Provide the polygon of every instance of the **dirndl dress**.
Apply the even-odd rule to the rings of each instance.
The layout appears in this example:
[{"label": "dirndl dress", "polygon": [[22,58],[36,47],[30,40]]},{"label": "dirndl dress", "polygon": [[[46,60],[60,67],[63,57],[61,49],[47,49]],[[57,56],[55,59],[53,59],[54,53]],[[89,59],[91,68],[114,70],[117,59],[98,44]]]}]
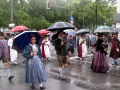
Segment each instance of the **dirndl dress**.
[{"label": "dirndl dress", "polygon": [[91,66],[90,66],[93,71],[96,72],[103,72],[104,73],[108,71],[109,69],[108,63],[106,58],[105,54],[100,52],[101,51],[96,51],[94,54],[92,61]]},{"label": "dirndl dress", "polygon": [[34,55],[31,59],[27,59],[25,65],[26,65],[25,68],[25,74],[26,72],[25,80],[27,83],[31,83],[35,84],[45,82],[47,80],[47,76],[44,68],[42,62],[42,60],[38,57],[37,52],[38,51],[37,48],[35,49],[33,49]]}]

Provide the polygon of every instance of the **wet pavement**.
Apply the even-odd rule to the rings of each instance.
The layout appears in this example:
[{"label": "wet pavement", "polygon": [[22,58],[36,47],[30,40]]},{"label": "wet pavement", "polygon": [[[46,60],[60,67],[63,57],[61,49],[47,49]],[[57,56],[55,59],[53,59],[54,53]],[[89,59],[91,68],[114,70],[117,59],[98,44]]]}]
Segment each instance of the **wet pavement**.
[{"label": "wet pavement", "polygon": [[[120,62],[118,58],[118,66],[112,66],[111,64],[112,60],[111,58],[107,56],[107,58],[109,65],[109,72],[105,73],[98,73],[92,72],[90,68],[90,64],[92,60],[92,55],[89,50],[88,58],[87,56],[86,60],[88,61],[80,61],[77,56],[77,51],[75,48],[75,52],[70,59],[71,65],[70,65],[66,68],[64,68],[63,73],[63,75],[67,78],[66,81],[63,81],[59,79],[58,70],[58,62],[56,57],[55,50],[51,50],[52,55],[51,60],[50,62],[44,61],[45,70],[46,70],[48,77],[48,78],[47,82],[44,82],[45,87],[46,85],[46,90],[120,90]],[[2,63],[0,61],[0,76],[1,74],[0,83],[0,90],[32,90],[29,86],[29,84],[25,83],[24,80],[24,63],[20,62],[23,60],[24,60],[22,56],[20,55],[19,54],[18,63],[19,61],[18,65],[10,65],[11,70],[11,74],[12,74],[15,76],[13,80],[9,82],[7,77],[7,73]],[[34,86],[37,88],[33,90],[40,90],[39,88],[39,84],[37,84]]]}]

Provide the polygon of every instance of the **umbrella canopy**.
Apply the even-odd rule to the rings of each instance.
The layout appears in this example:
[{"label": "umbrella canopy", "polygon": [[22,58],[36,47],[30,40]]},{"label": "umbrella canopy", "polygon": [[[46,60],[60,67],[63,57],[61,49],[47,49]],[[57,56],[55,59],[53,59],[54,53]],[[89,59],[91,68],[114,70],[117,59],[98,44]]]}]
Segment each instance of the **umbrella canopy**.
[{"label": "umbrella canopy", "polygon": [[42,38],[38,32],[36,31],[25,31],[21,33],[16,36],[15,37],[14,39],[12,48],[18,51],[18,52],[22,52],[22,51],[25,47],[27,45],[30,43],[30,36],[33,35],[36,37],[36,44],[40,44],[40,42]]},{"label": "umbrella canopy", "polygon": [[115,32],[113,28],[108,26],[101,26],[99,27],[93,32],[98,33],[114,33]]},{"label": "umbrella canopy", "polygon": [[54,23],[46,29],[52,31],[59,30],[71,29],[75,28],[75,26],[67,22],[58,22]]},{"label": "umbrella canopy", "polygon": [[12,28],[11,32],[19,32],[24,31],[29,29],[25,26],[17,26],[13,28]]},{"label": "umbrella canopy", "polygon": [[79,30],[78,30],[76,34],[78,35],[81,34],[88,34],[89,32],[89,30],[87,29],[81,29]]},{"label": "umbrella canopy", "polygon": [[115,28],[115,32],[120,32],[120,26],[119,28]]},{"label": "umbrella canopy", "polygon": [[64,31],[64,32],[69,34],[70,35],[75,35],[77,33],[73,30],[71,29],[67,29],[65,30]]},{"label": "umbrella canopy", "polygon": [[41,29],[43,30],[39,30],[39,32],[42,36],[43,35],[50,33],[50,31],[45,30],[47,29]]}]

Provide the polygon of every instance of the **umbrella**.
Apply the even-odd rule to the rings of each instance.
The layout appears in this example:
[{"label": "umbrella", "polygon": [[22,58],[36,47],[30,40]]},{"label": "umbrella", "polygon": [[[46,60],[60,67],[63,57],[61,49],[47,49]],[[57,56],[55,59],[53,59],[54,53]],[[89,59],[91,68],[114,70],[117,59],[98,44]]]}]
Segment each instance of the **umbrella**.
[{"label": "umbrella", "polygon": [[18,51],[19,53],[22,52],[22,51],[25,47],[27,45],[30,43],[30,36],[33,35],[36,37],[36,44],[40,44],[40,40],[42,39],[40,35],[37,31],[25,31],[21,33],[16,36],[15,36],[12,48]]},{"label": "umbrella", "polygon": [[29,29],[25,26],[17,26],[13,28],[12,28],[11,32],[19,32],[24,31]]},{"label": "umbrella", "polygon": [[69,34],[70,35],[75,35],[77,33],[73,30],[71,29],[67,29],[65,30],[64,31],[64,32]]},{"label": "umbrella", "polygon": [[94,32],[97,33],[110,33],[115,32],[113,28],[108,26],[102,26],[98,27]]},{"label": "umbrella", "polygon": [[39,30],[39,32],[42,36],[43,35],[50,33],[50,31],[45,30],[47,29],[41,29],[43,30]]},{"label": "umbrella", "polygon": [[89,32],[89,30],[87,29],[81,29],[79,30],[78,30],[76,34],[78,35],[81,34],[88,34]]},{"label": "umbrella", "polygon": [[55,23],[54,23],[50,26],[46,29],[53,31],[58,30],[73,29],[75,28],[75,26],[67,22],[57,22]]},{"label": "umbrella", "polygon": [[46,35],[48,35],[53,36],[55,34],[51,32]]},{"label": "umbrella", "polygon": [[120,32],[120,27],[116,28],[115,27],[115,32]]}]

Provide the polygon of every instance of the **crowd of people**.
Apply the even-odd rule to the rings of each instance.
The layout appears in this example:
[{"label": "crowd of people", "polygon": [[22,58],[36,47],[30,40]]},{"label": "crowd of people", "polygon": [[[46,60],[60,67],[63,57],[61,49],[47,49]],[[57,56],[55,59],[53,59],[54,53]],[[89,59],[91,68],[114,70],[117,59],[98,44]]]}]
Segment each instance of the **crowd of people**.
[{"label": "crowd of people", "polygon": [[[86,60],[87,55],[88,53],[88,49],[90,48],[94,49],[91,52],[93,53],[92,64],[91,62],[90,68],[95,72],[100,72],[105,73],[109,71],[109,67],[108,62],[106,56],[108,54],[107,52],[111,42],[112,46],[111,44],[110,58],[111,56],[113,59],[112,65],[118,65],[117,60],[120,56],[120,50],[118,37],[118,33],[116,33],[110,38],[109,36],[105,35],[102,34],[104,33],[92,34],[86,34],[88,35],[82,34],[78,36],[72,35],[67,35],[69,34],[62,31],[58,31],[56,35],[53,35],[52,40],[56,53],[59,65],[58,68],[58,73],[60,77],[61,80],[66,80],[66,79],[63,74],[63,72],[64,68],[68,66],[68,64],[70,64],[69,60],[72,54],[73,56],[74,54],[74,47],[77,47],[78,55],[79,59],[82,61]],[[33,35],[31,35],[29,41],[30,39],[30,43],[26,46],[25,47],[23,51],[23,57],[26,58],[25,63],[25,82],[30,84],[30,86],[33,90],[35,88],[34,84],[40,84],[40,90],[46,89],[45,88],[45,87],[42,83],[46,81],[47,79],[47,75],[44,68],[43,64],[43,60],[48,61],[50,61],[51,55],[50,51],[51,47],[51,43],[50,39],[48,35],[44,35],[43,39],[40,46],[36,44],[36,37]],[[14,64],[17,65],[17,51],[13,49],[12,48],[13,43],[15,35],[16,34],[12,34],[11,36],[12,37],[7,40],[4,39],[4,35],[2,34],[0,34],[0,59],[3,62],[8,74],[8,79],[11,80],[15,77],[10,74],[9,61],[10,61],[10,64]],[[9,49],[9,53],[8,51]]]}]

